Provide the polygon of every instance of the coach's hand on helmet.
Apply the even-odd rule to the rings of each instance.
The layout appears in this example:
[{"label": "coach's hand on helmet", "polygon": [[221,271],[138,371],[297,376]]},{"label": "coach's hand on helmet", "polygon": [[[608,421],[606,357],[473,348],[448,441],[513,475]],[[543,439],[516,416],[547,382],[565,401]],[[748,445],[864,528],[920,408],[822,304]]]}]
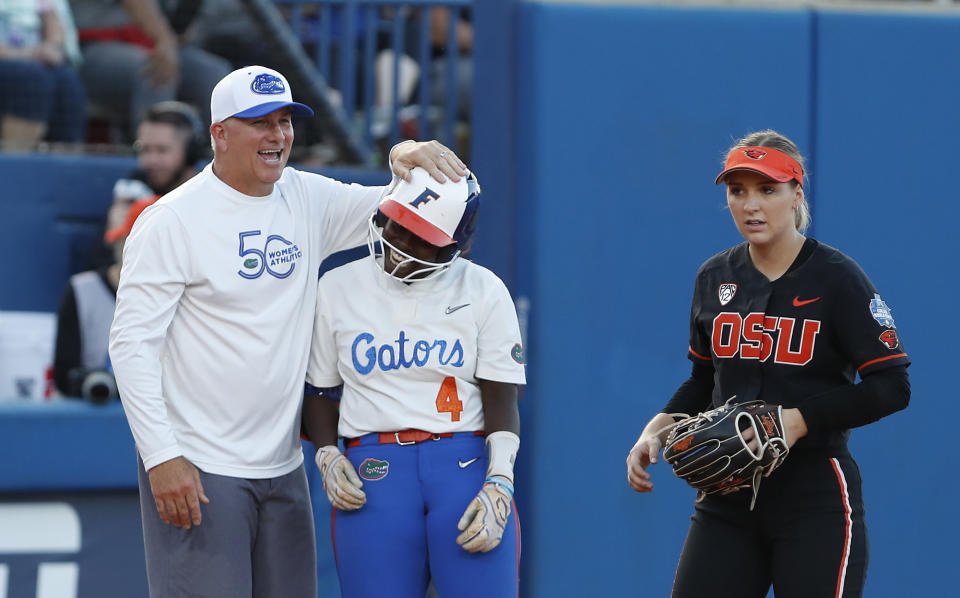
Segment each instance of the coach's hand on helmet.
[{"label": "coach's hand on helmet", "polygon": [[165,524],[173,523],[177,528],[190,529],[191,525],[201,525],[200,503],[206,504],[210,502],[205,494],[197,468],[185,458],[181,456],[162,463],[151,468],[148,473],[152,492],[159,515]]},{"label": "coach's hand on helmet", "polygon": [[443,183],[448,178],[457,183],[467,173],[466,165],[458,158],[454,152],[435,140],[426,142],[416,142],[408,141],[397,144],[391,150],[389,156],[393,173],[410,183],[412,179],[410,172],[413,168],[419,166],[423,168],[437,181]]},{"label": "coach's hand on helmet", "polygon": [[333,506],[342,510],[357,510],[366,503],[366,494],[360,489],[363,485],[352,464],[340,451],[337,446],[329,445],[319,449],[315,456],[315,461],[320,471],[324,489],[330,502]]},{"label": "coach's hand on helmet", "polygon": [[513,485],[505,478],[495,476],[488,479],[477,495],[468,506],[458,523],[458,528],[461,532],[456,541],[467,552],[487,552],[498,546],[502,539],[511,510],[511,504],[513,493]]}]

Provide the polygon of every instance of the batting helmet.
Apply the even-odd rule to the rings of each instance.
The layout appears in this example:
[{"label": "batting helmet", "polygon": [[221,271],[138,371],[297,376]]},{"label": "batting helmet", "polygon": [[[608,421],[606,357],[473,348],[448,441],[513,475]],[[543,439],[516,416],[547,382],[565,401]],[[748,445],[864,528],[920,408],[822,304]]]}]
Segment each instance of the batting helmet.
[{"label": "batting helmet", "polygon": [[[456,258],[467,253],[471,247],[479,213],[480,186],[475,175],[471,171],[457,182],[449,181],[440,183],[431,177],[427,171],[418,167],[411,170],[411,182],[401,180],[393,191],[382,200],[378,210],[370,220],[368,240],[371,254],[374,258],[382,255],[384,245],[404,257],[404,262],[395,269],[407,263],[415,263],[423,267],[402,278],[403,280],[431,278],[446,270]],[[441,248],[436,262],[420,260],[399,250],[383,238],[383,228],[389,218],[429,244]],[[381,249],[378,253],[375,246],[379,242]]]}]

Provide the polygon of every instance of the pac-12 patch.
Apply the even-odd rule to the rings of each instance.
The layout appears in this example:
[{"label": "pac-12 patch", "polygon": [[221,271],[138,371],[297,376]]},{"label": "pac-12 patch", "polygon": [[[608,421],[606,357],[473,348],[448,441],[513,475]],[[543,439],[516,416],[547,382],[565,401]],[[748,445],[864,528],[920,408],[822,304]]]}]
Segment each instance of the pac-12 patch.
[{"label": "pac-12 patch", "polygon": [[522,345],[520,343],[516,343],[511,350],[511,356],[514,361],[519,364],[525,364],[525,358]]},{"label": "pac-12 patch", "polygon": [[875,293],[873,298],[870,302],[869,307],[872,317],[882,326],[889,328],[896,328],[890,308],[887,305],[881,298],[879,294]]},{"label": "pac-12 patch", "polygon": [[726,306],[731,301],[735,295],[737,290],[737,284],[733,283],[724,283],[719,286],[718,291],[719,300],[722,306]]},{"label": "pac-12 patch", "polygon": [[366,480],[374,481],[384,478],[388,474],[389,466],[389,462],[384,460],[380,460],[372,458],[367,458],[362,462],[358,468],[358,472],[360,477]]},{"label": "pac-12 patch", "polygon": [[883,332],[879,337],[879,339],[888,349],[892,350],[896,349],[901,345],[896,331],[891,329]]}]

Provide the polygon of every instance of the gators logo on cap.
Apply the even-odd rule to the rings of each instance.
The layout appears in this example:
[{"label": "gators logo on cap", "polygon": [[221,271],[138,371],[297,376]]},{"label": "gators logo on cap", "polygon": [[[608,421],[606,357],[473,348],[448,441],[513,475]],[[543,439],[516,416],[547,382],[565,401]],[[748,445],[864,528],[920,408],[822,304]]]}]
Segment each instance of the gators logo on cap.
[{"label": "gators logo on cap", "polygon": [[286,91],[283,81],[277,76],[267,73],[262,73],[254,78],[251,84],[251,89],[254,93],[261,94],[268,94],[270,95],[281,94]]},{"label": "gators logo on cap", "polygon": [[362,479],[374,481],[384,478],[388,474],[389,466],[389,462],[384,460],[380,460],[372,458],[368,458],[363,461],[358,468],[358,473]]},{"label": "gators logo on cap", "polygon": [[255,258],[247,258],[249,259],[244,260],[243,265],[246,268],[251,269],[257,267],[259,263],[257,259]]},{"label": "gators logo on cap", "polygon": [[764,158],[767,154],[767,152],[761,150],[755,149],[748,149],[743,152],[748,158],[756,160],[760,160]]}]

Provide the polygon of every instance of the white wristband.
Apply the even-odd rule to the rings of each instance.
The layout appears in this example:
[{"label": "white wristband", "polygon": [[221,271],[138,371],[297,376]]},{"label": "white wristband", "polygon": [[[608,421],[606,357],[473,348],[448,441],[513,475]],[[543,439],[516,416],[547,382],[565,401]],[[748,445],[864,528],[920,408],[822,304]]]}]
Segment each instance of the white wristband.
[{"label": "white wristband", "polygon": [[505,431],[497,431],[487,435],[486,444],[488,455],[487,477],[500,476],[513,483],[514,477],[514,465],[520,442],[519,436],[513,432]]}]

